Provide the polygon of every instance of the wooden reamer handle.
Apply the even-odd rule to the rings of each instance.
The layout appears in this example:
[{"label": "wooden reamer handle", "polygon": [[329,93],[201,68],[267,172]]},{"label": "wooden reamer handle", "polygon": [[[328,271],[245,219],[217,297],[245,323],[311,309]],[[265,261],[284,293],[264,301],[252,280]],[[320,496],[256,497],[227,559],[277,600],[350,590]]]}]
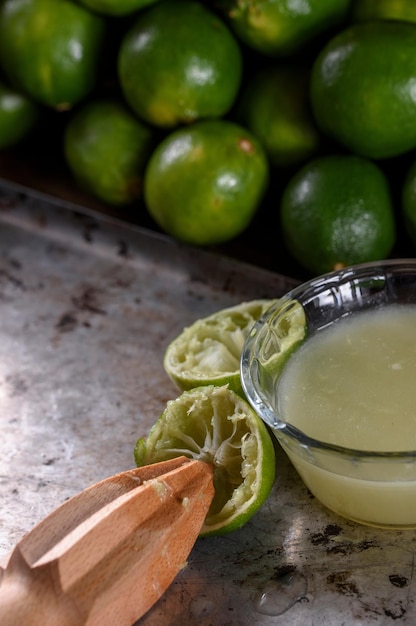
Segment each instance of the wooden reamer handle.
[{"label": "wooden reamer handle", "polygon": [[100,482],[68,500],[41,522],[20,541],[11,554],[7,567],[2,573],[0,589],[0,625],[5,626],[101,626],[130,626],[146,612],[160,597],[183,567],[200,531],[214,494],[213,469],[209,464],[181,458],[128,471]]}]

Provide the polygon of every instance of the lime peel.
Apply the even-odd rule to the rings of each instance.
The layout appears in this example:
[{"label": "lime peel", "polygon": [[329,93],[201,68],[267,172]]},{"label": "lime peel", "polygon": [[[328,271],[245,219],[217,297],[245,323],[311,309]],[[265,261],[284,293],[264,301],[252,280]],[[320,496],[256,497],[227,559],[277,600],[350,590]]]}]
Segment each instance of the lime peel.
[{"label": "lime peel", "polygon": [[270,323],[269,334],[268,341],[263,343],[263,363],[267,370],[274,373],[281,372],[288,359],[293,353],[304,341],[307,335],[307,330],[308,326],[304,308],[301,303],[294,299],[282,299],[275,308]]},{"label": "lime peel", "polygon": [[212,464],[214,468],[214,479],[215,495],[200,535],[223,534],[236,530],[245,524],[267,499],[273,486],[275,478],[275,451],[272,438],[266,426],[246,401],[226,386],[209,385],[185,391],[177,398],[168,402],[163,413],[151,429],[147,438],[138,439],[134,452],[136,464],[140,466],[173,458],[182,455]]},{"label": "lime peel", "polygon": [[231,389],[243,396],[240,375],[240,358],[244,343],[253,325],[268,308],[278,301],[274,299],[260,299],[241,303],[232,307],[225,308],[195,322],[183,330],[169,345],[165,353],[163,364],[166,371],[173,382],[182,390],[187,390],[199,386],[228,384]]}]

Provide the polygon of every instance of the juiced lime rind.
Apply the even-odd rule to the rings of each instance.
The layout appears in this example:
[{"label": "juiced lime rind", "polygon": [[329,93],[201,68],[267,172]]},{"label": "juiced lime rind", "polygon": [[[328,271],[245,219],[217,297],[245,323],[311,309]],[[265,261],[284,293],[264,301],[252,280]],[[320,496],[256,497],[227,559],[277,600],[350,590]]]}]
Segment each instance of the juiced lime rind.
[{"label": "juiced lime rind", "polygon": [[277,299],[260,299],[241,303],[235,306],[226,308],[199,320],[183,330],[170,344],[165,353],[163,365],[167,373],[174,383],[182,390],[186,390],[211,384],[220,385],[228,384],[230,388],[239,394],[243,394],[240,376],[240,357],[245,340],[254,324]]},{"label": "juiced lime rind", "polygon": [[168,402],[165,410],[150,431],[148,437],[139,439],[134,450],[136,465],[141,466],[176,457],[181,455],[213,464],[215,495],[200,535],[224,534],[241,528],[263,504],[269,495],[275,480],[275,450],[271,436],[265,425],[246,401],[226,386],[209,385],[185,391],[177,398]]},{"label": "juiced lime rind", "polygon": [[[255,409],[259,405],[264,405],[264,398],[274,397],[279,383],[279,378],[288,360],[308,336],[308,324],[304,309],[301,303],[295,299],[288,297],[284,297],[261,319],[254,325],[248,337],[243,350],[241,361],[241,377],[245,395]],[[274,424],[277,416],[267,410],[266,423]]]},{"label": "juiced lime rind", "polygon": [[267,330],[267,341],[263,342],[261,360],[263,367],[272,375],[280,374],[287,361],[293,353],[304,341],[307,335],[307,321],[304,309],[299,301],[292,299],[282,299],[273,312],[270,318]]}]

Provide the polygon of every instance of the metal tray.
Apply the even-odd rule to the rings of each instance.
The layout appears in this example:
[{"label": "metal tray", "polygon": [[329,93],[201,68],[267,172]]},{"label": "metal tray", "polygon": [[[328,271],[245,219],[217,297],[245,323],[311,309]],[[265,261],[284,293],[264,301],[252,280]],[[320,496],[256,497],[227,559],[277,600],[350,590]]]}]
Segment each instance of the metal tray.
[{"label": "metal tray", "polygon": [[[276,297],[295,284],[288,278],[214,254],[184,246],[146,230],[67,204],[53,202],[45,196],[28,194],[17,187],[3,184],[0,188],[0,494],[0,552],[4,557],[25,532],[66,499],[98,480],[134,466],[133,450],[136,439],[146,433],[168,401],[179,394],[163,370],[162,359],[166,345],[185,325],[220,308],[258,297]],[[231,625],[339,626],[343,624],[416,624],[413,571],[415,552],[415,533],[372,529],[345,521],[323,508],[303,486],[281,450],[278,454],[278,478],[272,495],[255,517],[241,530],[222,537],[198,539],[186,567],[151,611],[139,623],[144,626],[226,626]]]}]

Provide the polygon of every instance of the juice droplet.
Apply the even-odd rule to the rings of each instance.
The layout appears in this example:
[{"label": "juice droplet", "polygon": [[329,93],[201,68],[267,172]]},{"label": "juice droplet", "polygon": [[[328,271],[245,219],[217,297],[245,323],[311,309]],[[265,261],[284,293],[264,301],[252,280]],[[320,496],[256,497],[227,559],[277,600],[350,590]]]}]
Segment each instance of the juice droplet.
[{"label": "juice droplet", "polygon": [[288,610],[297,602],[306,595],[307,587],[307,582],[305,576],[295,571],[291,571],[284,574],[277,578],[270,580],[258,594],[255,603],[255,607],[258,613],[270,616],[277,616],[282,614]]}]

